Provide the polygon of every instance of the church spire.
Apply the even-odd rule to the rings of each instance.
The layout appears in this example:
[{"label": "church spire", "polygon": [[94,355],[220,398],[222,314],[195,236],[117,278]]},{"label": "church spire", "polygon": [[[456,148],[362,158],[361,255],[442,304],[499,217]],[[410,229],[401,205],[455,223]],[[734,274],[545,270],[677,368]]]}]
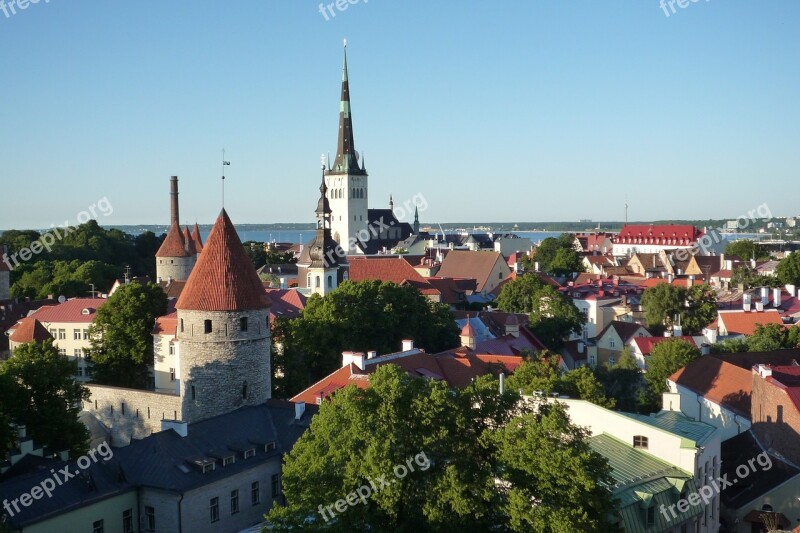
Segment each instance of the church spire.
[{"label": "church spire", "polygon": [[413,227],[413,233],[416,235],[420,234],[419,233],[419,220],[418,207],[415,207],[415,213]]},{"label": "church spire", "polygon": [[362,173],[363,169],[359,165],[354,143],[349,87],[348,72],[346,50],[346,41],[345,39],[340,108],[338,145],[336,158],[332,172],[346,172],[351,174]]}]

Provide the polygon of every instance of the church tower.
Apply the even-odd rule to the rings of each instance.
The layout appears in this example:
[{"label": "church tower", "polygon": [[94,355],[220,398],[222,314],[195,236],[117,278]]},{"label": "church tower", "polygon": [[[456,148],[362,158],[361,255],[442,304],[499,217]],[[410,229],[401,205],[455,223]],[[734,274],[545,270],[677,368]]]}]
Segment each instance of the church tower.
[{"label": "church tower", "polygon": [[346,48],[345,43],[339,121],[338,144],[336,158],[332,167],[328,168],[325,173],[325,178],[331,210],[331,229],[333,237],[347,254],[358,252],[352,244],[357,240],[365,240],[369,239],[368,226],[368,174],[355,149],[351,111]]},{"label": "church tower", "polygon": [[248,257],[231,221],[223,208],[209,235],[197,262],[177,302],[178,338],[180,345],[179,373],[183,420],[190,423],[232,411],[242,406],[263,404],[271,397],[271,344],[269,324],[270,301],[252,263]]},{"label": "church tower", "polygon": [[299,283],[301,288],[310,289],[312,294],[319,294],[323,296],[337,288],[340,283],[348,278],[349,267],[347,263],[345,252],[331,235],[331,210],[325,178],[325,168],[323,165],[323,175],[320,187],[320,198],[315,212],[317,221],[316,236],[305,248],[298,263]]}]

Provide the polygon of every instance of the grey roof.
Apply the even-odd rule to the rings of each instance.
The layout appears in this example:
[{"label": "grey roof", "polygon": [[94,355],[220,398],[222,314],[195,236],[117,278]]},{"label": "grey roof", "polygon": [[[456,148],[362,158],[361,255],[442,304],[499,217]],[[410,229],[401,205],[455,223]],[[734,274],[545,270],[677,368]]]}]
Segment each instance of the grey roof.
[{"label": "grey roof", "polygon": [[641,422],[668,432],[683,439],[685,445],[681,447],[698,447],[702,446],[714,435],[716,428],[706,423],[694,421],[678,411],[662,411],[650,415],[622,412],[619,413]]},{"label": "grey roof", "polygon": [[[73,479],[56,488],[51,498],[43,498],[10,519],[11,528],[21,528],[107,498],[143,487],[150,487],[180,493],[224,479],[269,461],[280,461],[282,454],[289,451],[309,425],[311,417],[316,410],[313,406],[306,406],[306,413],[299,421],[295,421],[295,406],[290,402],[271,400],[265,404],[241,408],[233,412],[188,425],[188,437],[182,437],[172,430],[155,433],[143,439],[132,441],[129,446],[113,450],[113,456],[107,461],[100,460],[89,467],[83,477]],[[45,469],[14,478],[0,485],[0,502],[4,499],[13,500],[51,476],[50,468],[60,469],[67,464],[72,473],[78,469],[74,461],[47,464]],[[237,456],[234,464],[222,468],[222,461],[218,459],[215,470],[205,474],[194,464],[193,460],[205,458],[219,459],[230,455]],[[255,457],[243,459],[243,450],[255,448]],[[265,451],[265,444],[275,442],[275,449]]]}]

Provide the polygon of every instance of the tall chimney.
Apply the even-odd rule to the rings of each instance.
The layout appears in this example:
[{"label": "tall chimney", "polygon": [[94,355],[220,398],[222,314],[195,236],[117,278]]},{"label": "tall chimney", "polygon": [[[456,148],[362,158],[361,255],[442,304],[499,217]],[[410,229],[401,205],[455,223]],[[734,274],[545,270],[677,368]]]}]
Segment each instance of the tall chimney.
[{"label": "tall chimney", "polygon": [[171,176],[170,181],[170,198],[171,214],[170,225],[179,225],[179,214],[178,191],[178,176]]}]

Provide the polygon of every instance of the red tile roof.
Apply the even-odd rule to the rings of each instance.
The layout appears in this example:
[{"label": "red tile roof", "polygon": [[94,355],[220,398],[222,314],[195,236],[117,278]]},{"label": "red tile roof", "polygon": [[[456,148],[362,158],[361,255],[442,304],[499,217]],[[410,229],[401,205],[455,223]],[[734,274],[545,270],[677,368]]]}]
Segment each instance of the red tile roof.
[{"label": "red tile roof", "polygon": [[753,335],[757,324],[766,325],[771,324],[784,325],[779,312],[773,308],[762,312],[728,311],[720,311],[718,314],[718,320],[720,329],[724,328],[728,335]]},{"label": "red tile roof", "polygon": [[196,248],[194,244],[194,240],[192,239],[190,231],[188,227],[185,227],[183,231],[183,240],[185,244],[185,248],[188,254],[192,255],[196,255],[198,253]]},{"label": "red tile roof", "polygon": [[437,275],[441,277],[460,278],[475,279],[477,282],[477,292],[482,292],[496,264],[500,261],[508,270],[508,266],[502,256],[499,252],[481,251],[450,250],[445,257],[440,269]]},{"label": "red tile roof", "polygon": [[182,232],[179,226],[175,222],[170,228],[163,243],[157,252],[155,257],[188,257],[189,255],[186,249]]},{"label": "red tile roof", "polygon": [[334,372],[295,396],[290,400],[296,403],[303,402],[311,404],[316,404],[318,399],[323,399],[338,390],[352,384],[359,388],[364,389],[369,386],[369,380],[367,375],[363,374],[359,368],[351,363]]},{"label": "red tile roof", "polygon": [[723,406],[744,416],[749,420],[751,415],[750,411],[753,375],[751,371],[711,356],[704,356],[690,363],[669,377],[669,381],[702,395],[709,400]]},{"label": "red tile roof", "polygon": [[688,225],[625,225],[614,241],[615,244],[645,244],[667,246],[690,246],[695,243],[704,233],[694,226]]},{"label": "red tile roof", "polygon": [[354,257],[350,256],[348,260],[350,266],[349,271],[349,276],[352,281],[377,280],[382,281],[388,281],[400,284],[404,281],[416,282],[424,285],[428,285],[424,278],[403,258],[395,257]]},{"label": "red tile roof", "polygon": [[670,339],[678,339],[683,340],[697,347],[697,345],[693,337],[689,336],[670,337],[658,336],[653,337],[634,337],[633,342],[641,353],[646,356],[650,355],[654,346]]},{"label": "red tile roof", "polygon": [[197,253],[201,252],[203,247],[202,239],[199,227],[197,223],[195,223],[191,236],[194,241],[194,245]]},{"label": "red tile roof", "polygon": [[218,218],[177,302],[176,308],[180,310],[222,311],[264,309],[269,308],[270,302],[253,264],[246,253],[235,229],[224,208]]},{"label": "red tile roof", "polygon": [[772,376],[766,379],[767,381],[777,386],[785,391],[787,395],[794,405],[796,411],[800,414],[800,366],[777,366],[772,368]]},{"label": "red tile roof", "polygon": [[457,304],[465,301],[467,292],[474,292],[477,286],[476,281],[472,279],[461,279],[434,277],[430,277],[425,280],[441,294],[441,303],[450,304]]},{"label": "red tile roof", "polygon": [[177,312],[173,312],[157,318],[152,334],[155,335],[166,335],[177,336],[177,327],[178,325]]},{"label": "red tile roof", "polygon": [[467,320],[464,327],[462,329],[460,333],[460,336],[464,336],[472,338],[476,336],[476,333],[469,320]]},{"label": "red tile roof", "polygon": [[105,304],[107,300],[98,298],[75,298],[54,306],[45,306],[40,308],[32,315],[38,320],[43,323],[83,323],[87,324],[93,321],[98,308]]},{"label": "red tile roof", "polygon": [[265,289],[270,299],[271,303],[270,312],[270,318],[271,322],[278,318],[295,318],[301,316],[307,301],[307,297],[298,291],[289,289],[267,288]]},{"label": "red tile roof", "polygon": [[42,342],[48,339],[52,339],[51,335],[41,322],[32,316],[23,319],[15,326],[12,334],[8,339],[15,343]]}]

